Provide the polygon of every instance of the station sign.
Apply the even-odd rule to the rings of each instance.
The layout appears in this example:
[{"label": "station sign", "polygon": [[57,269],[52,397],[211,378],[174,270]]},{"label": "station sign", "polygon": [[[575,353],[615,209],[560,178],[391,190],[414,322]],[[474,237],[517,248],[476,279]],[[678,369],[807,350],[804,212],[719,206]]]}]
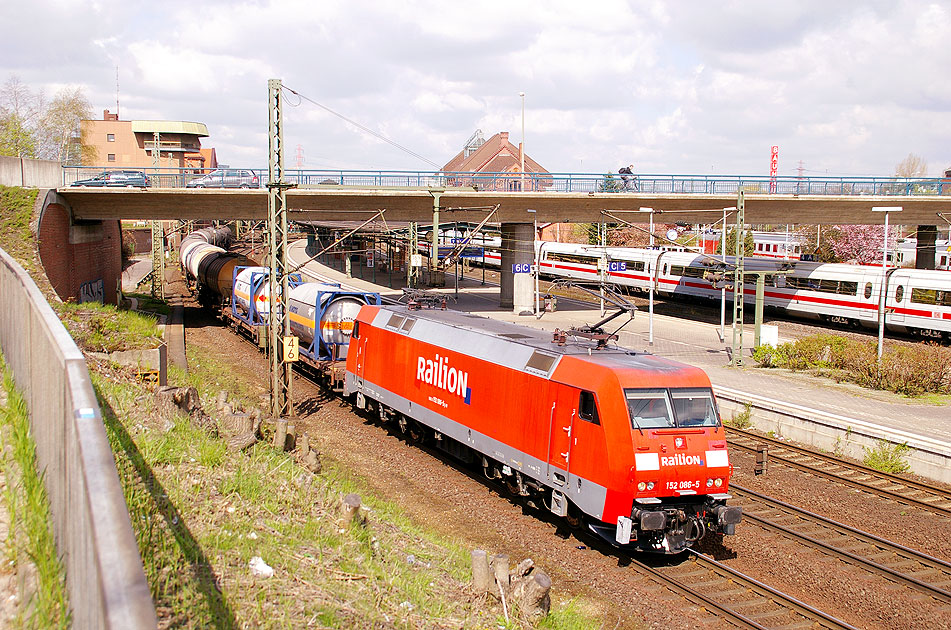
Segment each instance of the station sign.
[{"label": "station sign", "polygon": [[[461,258],[482,258],[484,254],[484,248],[475,246],[466,246],[459,255]],[[445,246],[439,246],[438,250],[440,258],[444,258],[457,249],[455,247]]]},{"label": "station sign", "polygon": [[531,273],[532,269],[532,263],[516,263],[512,265],[512,274],[524,274]]},{"label": "station sign", "polygon": [[609,272],[617,272],[626,271],[626,261],[609,261]]}]

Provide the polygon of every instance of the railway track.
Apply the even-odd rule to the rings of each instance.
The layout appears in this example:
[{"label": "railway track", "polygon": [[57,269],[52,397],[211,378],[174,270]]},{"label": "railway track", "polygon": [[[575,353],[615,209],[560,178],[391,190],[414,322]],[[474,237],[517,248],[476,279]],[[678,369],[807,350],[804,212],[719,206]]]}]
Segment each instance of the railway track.
[{"label": "railway track", "polygon": [[744,521],[775,532],[894,582],[917,590],[946,604],[951,604],[951,563],[914,550],[739,486],[731,484],[731,492],[743,508]]},{"label": "railway track", "polygon": [[757,452],[762,444],[768,445],[768,458],[811,474],[823,477],[907,505],[912,506],[946,516],[951,516],[951,491],[873,469],[835,456],[741,429],[726,426],[729,445],[746,451]]},{"label": "railway track", "polygon": [[690,560],[677,565],[654,567],[632,558],[632,566],[638,571],[670,589],[701,608],[739,627],[763,630],[773,628],[796,629],[823,628],[842,630],[855,630],[851,625],[727,566],[704,554],[689,549]]}]

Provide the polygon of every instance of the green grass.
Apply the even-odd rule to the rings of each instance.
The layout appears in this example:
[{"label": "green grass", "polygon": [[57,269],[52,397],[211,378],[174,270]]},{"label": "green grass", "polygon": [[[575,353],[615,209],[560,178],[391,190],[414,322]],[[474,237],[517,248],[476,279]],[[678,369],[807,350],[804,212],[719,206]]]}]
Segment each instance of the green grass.
[{"label": "green grass", "polygon": [[34,239],[30,227],[33,209],[37,193],[36,189],[0,186],[0,247],[16,259],[27,271],[32,272],[36,270],[34,265],[35,255]]},{"label": "green grass", "polygon": [[154,317],[135,312],[118,309],[114,306],[100,304],[93,301],[81,304],[65,303],[57,303],[53,305],[58,315],[79,347],[87,351],[110,352],[125,350],[155,348],[162,342],[162,334]]},{"label": "green grass", "polygon": [[138,303],[138,310],[169,316],[171,312],[171,308],[167,303],[148,294],[138,293],[123,293],[124,297],[129,298],[135,298]]},{"label": "green grass", "polygon": [[31,606],[20,612],[19,626],[25,628],[70,628],[64,566],[60,562],[50,526],[49,503],[42,477],[36,470],[35,444],[30,434],[28,414],[25,401],[15,388],[12,378],[0,355],[0,369],[3,373],[3,385],[7,398],[6,405],[0,409],[0,430],[4,455],[0,456],[0,461],[6,481],[3,497],[10,524],[9,536],[4,543],[6,559],[20,571],[27,571],[29,563],[35,567],[36,589]]},{"label": "green grass", "polygon": [[725,422],[726,424],[741,430],[750,428],[752,425],[751,417],[752,417],[752,402],[745,402],[743,411],[732,414],[731,418]]}]

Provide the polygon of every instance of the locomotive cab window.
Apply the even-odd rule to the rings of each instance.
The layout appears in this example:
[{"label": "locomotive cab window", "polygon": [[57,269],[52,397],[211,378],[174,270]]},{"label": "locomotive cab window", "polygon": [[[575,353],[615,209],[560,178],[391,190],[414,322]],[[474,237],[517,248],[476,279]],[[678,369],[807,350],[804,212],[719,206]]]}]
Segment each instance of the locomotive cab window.
[{"label": "locomotive cab window", "polygon": [[698,427],[714,427],[719,425],[719,415],[710,389],[700,388],[667,389],[658,388],[654,389],[624,389],[632,427],[638,430],[647,429]]},{"label": "locomotive cab window", "polygon": [[591,392],[585,391],[580,392],[579,409],[579,417],[583,420],[596,424],[600,424],[595,395]]},{"label": "locomotive cab window", "polygon": [[702,426],[709,427],[718,425],[718,415],[709,389],[672,389],[670,393],[673,403],[674,411],[678,426],[683,427],[689,427]]},{"label": "locomotive cab window", "polygon": [[625,395],[633,429],[658,428],[671,428],[675,426],[669,401],[665,389],[625,389]]},{"label": "locomotive cab window", "polygon": [[360,330],[359,326],[360,322],[358,321],[354,321],[351,336],[352,339],[360,339]]}]

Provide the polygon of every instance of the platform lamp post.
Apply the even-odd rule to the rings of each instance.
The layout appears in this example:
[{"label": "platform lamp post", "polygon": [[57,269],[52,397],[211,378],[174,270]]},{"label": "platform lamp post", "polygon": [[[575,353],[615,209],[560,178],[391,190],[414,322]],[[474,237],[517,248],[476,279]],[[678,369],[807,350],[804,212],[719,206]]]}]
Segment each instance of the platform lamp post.
[{"label": "platform lamp post", "polygon": [[520,174],[521,178],[520,189],[521,193],[525,191],[525,166],[524,162],[525,150],[525,92],[518,92],[521,99],[521,139],[520,162]]},{"label": "platform lamp post", "polygon": [[[656,268],[651,273],[649,289],[649,338],[648,340],[649,346],[653,346],[653,325],[654,303],[654,279],[657,273]],[[649,213],[649,244],[652,250],[654,246],[653,219],[654,209],[650,207],[640,207],[638,212]],[[655,268],[657,263],[657,259],[655,259]]]},{"label": "platform lamp post", "polygon": [[[727,207],[723,208],[723,215],[721,229],[720,248],[721,246],[721,260],[725,269],[726,259],[725,247],[726,243],[726,221],[728,211],[731,215],[736,209],[735,205],[734,207]],[[720,326],[720,337],[722,343],[725,338],[725,283],[721,288],[721,303]]]},{"label": "platform lamp post", "polygon": [[537,235],[537,213],[535,209],[527,209],[527,212],[531,213],[533,218],[533,235],[531,245],[533,253],[533,268],[535,289],[534,302],[534,314],[537,319],[539,312],[539,259],[537,255],[537,250],[535,246],[535,242]]},{"label": "platform lamp post", "polygon": [[889,212],[900,212],[904,209],[899,206],[891,206],[889,207],[871,207],[872,212],[883,212],[885,216],[884,221],[883,251],[882,256],[882,272],[879,301],[878,317],[879,321],[879,330],[877,354],[878,362],[880,365],[883,351],[883,343],[885,323],[885,305],[887,297],[887,292],[886,288],[887,276],[888,235],[889,223]]}]

